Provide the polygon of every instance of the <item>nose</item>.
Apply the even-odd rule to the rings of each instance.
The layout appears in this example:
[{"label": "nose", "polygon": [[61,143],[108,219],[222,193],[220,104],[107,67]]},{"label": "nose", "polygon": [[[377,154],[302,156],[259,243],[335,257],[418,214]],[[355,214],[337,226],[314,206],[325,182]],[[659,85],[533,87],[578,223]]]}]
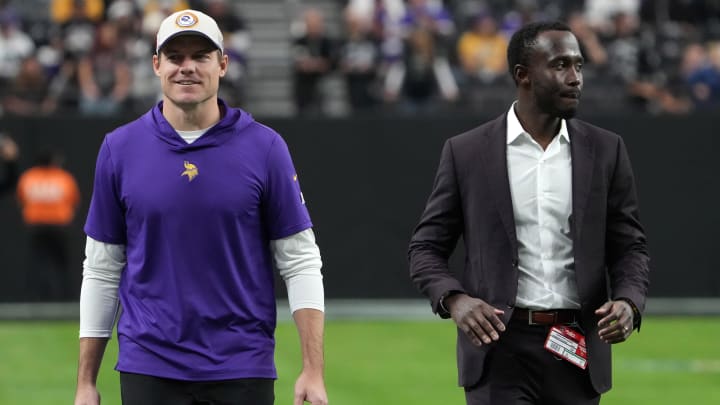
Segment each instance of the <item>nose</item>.
[{"label": "nose", "polygon": [[568,69],[568,73],[566,77],[566,84],[573,87],[580,87],[582,84],[582,71],[571,68],[572,69]]},{"label": "nose", "polygon": [[183,58],[183,60],[180,66],[180,70],[182,74],[189,74],[193,72],[195,68],[195,63],[191,57],[185,57],[187,58]]}]

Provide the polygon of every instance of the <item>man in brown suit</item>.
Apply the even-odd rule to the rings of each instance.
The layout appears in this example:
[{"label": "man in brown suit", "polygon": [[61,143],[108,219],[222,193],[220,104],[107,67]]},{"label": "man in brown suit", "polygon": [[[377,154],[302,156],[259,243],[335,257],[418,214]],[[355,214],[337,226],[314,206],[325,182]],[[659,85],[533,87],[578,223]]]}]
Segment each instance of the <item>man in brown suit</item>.
[{"label": "man in brown suit", "polygon": [[[557,404],[596,404],[611,385],[611,344],[624,342],[639,325],[648,287],[649,259],[644,232],[638,218],[638,202],[631,165],[622,139],[618,135],[574,118],[582,90],[582,56],[576,38],[564,23],[531,23],[514,34],[508,48],[509,68],[517,87],[517,99],[507,113],[468,132],[449,139],[444,145],[432,193],[410,243],[409,253],[411,278],[420,291],[430,299],[434,312],[457,323],[459,385],[464,386],[468,405]],[[572,353],[573,363],[545,348],[551,328],[569,328],[584,335],[588,355]],[[454,277],[448,270],[448,259],[462,235],[467,253],[464,272]]]}]

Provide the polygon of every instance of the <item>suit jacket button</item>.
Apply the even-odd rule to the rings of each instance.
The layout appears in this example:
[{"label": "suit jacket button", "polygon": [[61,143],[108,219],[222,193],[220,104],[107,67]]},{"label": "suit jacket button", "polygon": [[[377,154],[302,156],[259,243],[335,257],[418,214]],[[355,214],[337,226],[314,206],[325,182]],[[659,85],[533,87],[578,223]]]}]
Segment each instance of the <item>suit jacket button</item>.
[{"label": "suit jacket button", "polygon": [[518,265],[518,260],[514,259],[512,261],[512,265],[513,267],[517,267]]}]

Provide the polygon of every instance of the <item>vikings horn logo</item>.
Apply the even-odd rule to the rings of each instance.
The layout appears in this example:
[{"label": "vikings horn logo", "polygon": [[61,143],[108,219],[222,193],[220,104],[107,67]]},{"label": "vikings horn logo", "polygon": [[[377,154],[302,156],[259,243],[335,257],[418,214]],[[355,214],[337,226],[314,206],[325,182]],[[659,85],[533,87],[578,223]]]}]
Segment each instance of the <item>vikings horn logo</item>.
[{"label": "vikings horn logo", "polygon": [[181,175],[182,176],[186,176],[188,177],[188,181],[191,181],[199,174],[198,169],[195,165],[187,161],[184,161],[185,172],[184,170]]}]

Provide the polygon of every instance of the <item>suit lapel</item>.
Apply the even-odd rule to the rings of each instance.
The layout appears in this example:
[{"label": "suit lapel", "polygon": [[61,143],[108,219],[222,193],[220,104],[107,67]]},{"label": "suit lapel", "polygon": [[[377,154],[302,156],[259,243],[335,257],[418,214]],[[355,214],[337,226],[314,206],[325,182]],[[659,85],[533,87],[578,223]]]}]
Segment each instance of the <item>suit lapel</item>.
[{"label": "suit lapel", "polygon": [[593,141],[586,131],[579,127],[574,120],[568,120],[568,129],[571,139],[572,173],[572,219],[571,223],[574,239],[579,237],[588,200],[589,192],[592,181],[595,154]]},{"label": "suit lapel", "polygon": [[485,174],[489,187],[489,193],[494,199],[505,229],[512,244],[514,254],[517,255],[517,243],[513,210],[507,164],[506,142],[507,138],[506,131],[507,133],[506,113],[495,120],[484,135],[485,144],[480,150],[480,154],[486,168]]}]

